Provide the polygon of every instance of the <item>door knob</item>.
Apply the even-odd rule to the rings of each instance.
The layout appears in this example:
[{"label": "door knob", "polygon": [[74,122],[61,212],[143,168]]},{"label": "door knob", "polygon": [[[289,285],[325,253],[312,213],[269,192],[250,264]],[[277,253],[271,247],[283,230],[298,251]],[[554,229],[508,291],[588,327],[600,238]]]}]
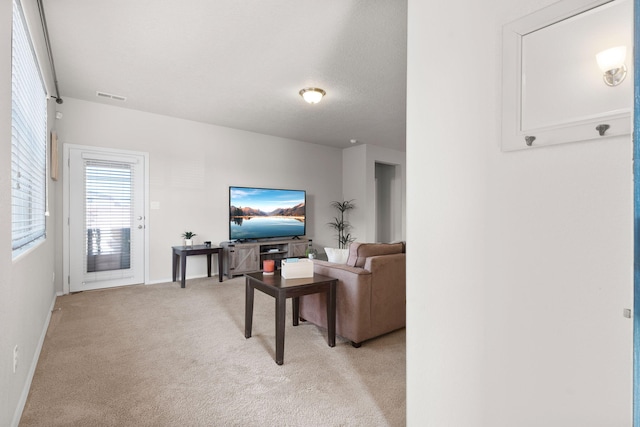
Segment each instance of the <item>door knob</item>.
[{"label": "door knob", "polygon": [[138,225],[138,229],[142,229],[144,227],[142,225]]}]

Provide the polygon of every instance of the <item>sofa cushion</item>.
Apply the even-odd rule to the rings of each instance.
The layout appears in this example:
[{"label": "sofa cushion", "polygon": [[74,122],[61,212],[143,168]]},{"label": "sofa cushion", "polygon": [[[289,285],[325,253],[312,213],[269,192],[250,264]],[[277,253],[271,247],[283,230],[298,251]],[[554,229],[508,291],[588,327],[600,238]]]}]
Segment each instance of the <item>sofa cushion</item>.
[{"label": "sofa cushion", "polygon": [[364,267],[365,263],[367,257],[403,253],[404,249],[404,243],[361,243],[355,242],[350,245],[349,252],[349,256],[347,260],[347,265],[354,267]]}]

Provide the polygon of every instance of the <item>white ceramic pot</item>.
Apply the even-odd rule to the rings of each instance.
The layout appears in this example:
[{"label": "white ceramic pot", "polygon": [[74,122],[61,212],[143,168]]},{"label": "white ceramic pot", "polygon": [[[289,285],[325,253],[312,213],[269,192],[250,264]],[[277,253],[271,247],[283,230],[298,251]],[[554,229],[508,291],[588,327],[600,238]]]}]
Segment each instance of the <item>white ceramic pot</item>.
[{"label": "white ceramic pot", "polygon": [[345,249],[325,247],[324,249],[327,255],[328,261],[334,263],[342,264],[346,264],[348,257],[349,253],[349,249]]},{"label": "white ceramic pot", "polygon": [[191,239],[185,239],[184,241],[184,245],[187,246],[193,246],[193,240]]}]

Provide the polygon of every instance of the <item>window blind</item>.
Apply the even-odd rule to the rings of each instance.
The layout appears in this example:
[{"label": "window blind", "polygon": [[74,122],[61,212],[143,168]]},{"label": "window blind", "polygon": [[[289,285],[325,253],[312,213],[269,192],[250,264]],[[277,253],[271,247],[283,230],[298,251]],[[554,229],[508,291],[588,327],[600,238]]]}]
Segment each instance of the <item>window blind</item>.
[{"label": "window blind", "polygon": [[85,272],[90,273],[103,271],[130,269],[131,247],[130,234],[133,221],[133,170],[131,164],[97,160],[85,160],[85,227],[86,257]]},{"label": "window blind", "polygon": [[12,53],[12,136],[11,140],[12,192],[12,246],[14,257],[45,236],[46,184],[47,109],[46,93],[21,9],[18,3],[13,0]]}]

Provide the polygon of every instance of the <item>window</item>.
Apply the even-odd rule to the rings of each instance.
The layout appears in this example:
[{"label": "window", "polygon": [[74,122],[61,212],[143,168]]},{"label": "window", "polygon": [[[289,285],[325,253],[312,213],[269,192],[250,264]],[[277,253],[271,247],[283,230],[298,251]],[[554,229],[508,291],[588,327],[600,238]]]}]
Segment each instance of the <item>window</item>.
[{"label": "window", "polygon": [[85,269],[87,273],[125,269],[131,269],[131,240],[130,235],[134,215],[133,208],[133,169],[131,164],[122,163],[104,160],[85,160],[85,223],[87,247]]},{"label": "window", "polygon": [[12,191],[12,249],[14,258],[45,237],[46,181],[47,116],[46,93],[20,5],[14,0],[13,5],[12,50],[12,122],[11,155],[12,175],[11,179]]}]

